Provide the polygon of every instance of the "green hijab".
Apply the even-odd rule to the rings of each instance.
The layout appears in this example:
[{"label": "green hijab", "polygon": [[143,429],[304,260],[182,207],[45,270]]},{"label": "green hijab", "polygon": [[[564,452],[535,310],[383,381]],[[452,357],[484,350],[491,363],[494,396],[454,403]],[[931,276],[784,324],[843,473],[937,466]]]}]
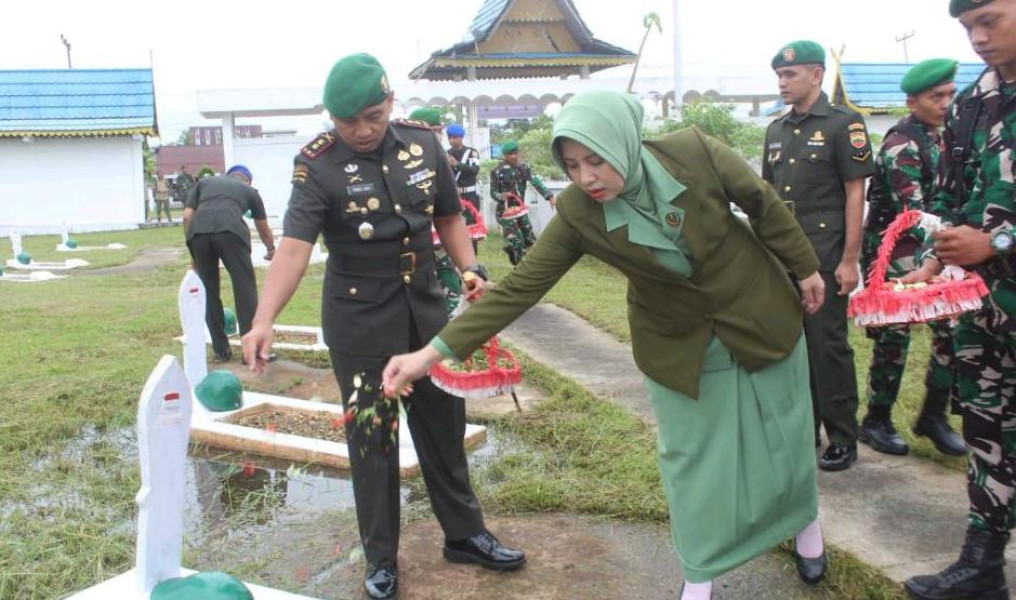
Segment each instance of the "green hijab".
[{"label": "green hijab", "polygon": [[585,146],[608,162],[626,183],[618,198],[602,205],[608,232],[627,224],[630,242],[652,247],[657,258],[667,266],[682,273],[691,268],[687,263],[688,249],[682,238],[682,226],[665,226],[661,223],[671,212],[679,216],[678,222],[683,223],[683,210],[670,204],[686,188],[671,176],[642,144],[641,131],[644,109],[636,97],[609,91],[592,91],[574,96],[554,117],[552,153],[559,166],[567,172],[560,151],[560,139],[568,138]]}]

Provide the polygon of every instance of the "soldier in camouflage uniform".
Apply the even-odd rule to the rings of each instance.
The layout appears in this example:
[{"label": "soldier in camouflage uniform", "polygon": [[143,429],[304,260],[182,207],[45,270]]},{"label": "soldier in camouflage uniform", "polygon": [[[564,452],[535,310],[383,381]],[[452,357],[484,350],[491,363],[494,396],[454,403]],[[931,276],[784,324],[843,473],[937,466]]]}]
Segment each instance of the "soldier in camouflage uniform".
[{"label": "soldier in camouflage uniform", "polygon": [[988,66],[975,83],[960,93],[947,118],[941,187],[932,209],[953,227],[935,234],[934,254],[908,280],[917,282],[941,270],[941,264],[956,264],[975,269],[984,279],[990,292],[984,310],[963,315],[954,331],[958,408],[963,420],[963,436],[971,452],[968,473],[969,520],[966,538],[959,560],[938,574],[917,576],[904,584],[912,597],[928,600],[955,599],[1001,600],[1010,597],[1003,569],[1005,547],[1016,518],[1016,294],[1016,256],[1013,252],[1016,216],[1016,0],[950,0],[950,13],[961,20],[974,49]]},{"label": "soldier in camouflage uniform", "polygon": [[496,205],[495,214],[505,239],[505,245],[503,249],[508,255],[510,262],[514,265],[520,261],[528,248],[534,244],[536,240],[527,214],[513,219],[503,219],[502,216],[508,206],[509,197],[514,196],[519,201],[524,203],[527,182],[531,182],[538,192],[554,206],[554,195],[547,189],[539,178],[533,174],[529,165],[519,159],[519,146],[515,140],[509,140],[502,145],[503,163],[490,172],[490,194]]},{"label": "soldier in camouflage uniform", "polygon": [[[957,62],[949,59],[930,59],[913,66],[902,79],[901,88],[907,95],[907,105],[911,113],[888,131],[876,159],[876,171],[868,190],[868,213],[863,232],[862,264],[866,273],[876,258],[884,231],[903,210],[924,210],[934,195],[941,147],[939,131],[955,91],[954,79]],[[860,426],[859,439],[876,451],[897,455],[907,454],[909,449],[891,421],[891,411],[898,395],[910,343],[910,326],[906,324],[867,328],[867,335],[874,343],[868,379],[868,411]],[[932,351],[925,378],[926,393],[922,411],[913,429],[915,433],[929,437],[941,452],[952,455],[964,455],[965,449],[962,440],[950,427],[945,416],[953,384],[953,356],[951,327],[948,321],[928,323],[932,333]],[[900,278],[916,268],[919,251],[925,240],[922,232],[916,227],[899,238],[888,271],[889,277]]]}]

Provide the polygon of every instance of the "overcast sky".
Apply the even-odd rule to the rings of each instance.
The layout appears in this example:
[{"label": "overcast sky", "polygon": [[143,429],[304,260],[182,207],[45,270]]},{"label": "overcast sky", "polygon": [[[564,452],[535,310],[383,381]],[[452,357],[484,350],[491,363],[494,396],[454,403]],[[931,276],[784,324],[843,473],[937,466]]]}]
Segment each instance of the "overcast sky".
[{"label": "overcast sky", "polygon": [[[395,85],[432,52],[460,42],[483,0],[308,0],[278,3],[239,2],[232,0],[177,0],[157,3],[134,0],[31,0],[6,3],[3,15],[6,26],[0,40],[0,69],[66,68],[66,51],[60,40],[61,33],[69,40],[74,68],[145,67],[154,63],[159,124],[165,141],[175,140],[180,130],[203,122],[196,110],[196,90],[321,85],[335,59],[352,52],[367,51],[381,59]],[[903,46],[894,38],[914,32],[907,44],[910,62],[941,56],[978,63],[959,24],[947,15],[948,0],[856,0],[850,3],[825,0],[784,0],[776,3],[753,0],[680,0],[681,34],[685,74],[706,75],[714,70],[755,78],[769,75],[769,60],[784,42],[803,38],[814,39],[828,48],[845,48],[845,62],[904,62]],[[663,35],[652,32],[639,73],[668,77],[673,61],[673,2],[669,0],[572,0],[595,37],[635,52],[642,36],[642,15],[656,11],[663,21]],[[607,71],[616,77],[628,77],[630,66]]]}]

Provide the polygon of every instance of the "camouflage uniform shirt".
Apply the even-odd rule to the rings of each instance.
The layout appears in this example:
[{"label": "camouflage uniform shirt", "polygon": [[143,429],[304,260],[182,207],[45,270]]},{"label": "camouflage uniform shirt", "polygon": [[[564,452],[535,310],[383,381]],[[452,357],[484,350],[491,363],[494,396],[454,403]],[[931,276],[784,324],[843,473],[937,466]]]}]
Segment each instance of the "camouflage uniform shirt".
[{"label": "camouflage uniform shirt", "polygon": [[516,167],[503,163],[490,172],[490,194],[492,198],[498,205],[498,214],[503,213],[505,200],[502,195],[510,191],[516,193],[524,202],[527,182],[531,182],[536,189],[546,200],[553,194],[547,189],[539,178],[534,175],[528,163],[520,162]]}]

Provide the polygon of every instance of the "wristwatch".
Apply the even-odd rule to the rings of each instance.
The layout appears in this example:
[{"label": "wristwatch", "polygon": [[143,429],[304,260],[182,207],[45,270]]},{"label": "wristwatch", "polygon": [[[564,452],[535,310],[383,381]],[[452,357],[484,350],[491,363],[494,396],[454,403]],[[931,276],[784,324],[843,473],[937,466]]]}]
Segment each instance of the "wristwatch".
[{"label": "wristwatch", "polygon": [[488,274],[485,268],[480,264],[467,266],[462,269],[461,268],[463,281],[468,281],[476,277],[482,278],[485,282],[489,280]]},{"label": "wristwatch", "polygon": [[1002,226],[990,235],[990,245],[992,249],[997,256],[1006,256],[1014,253],[1014,238],[1012,228]]}]

